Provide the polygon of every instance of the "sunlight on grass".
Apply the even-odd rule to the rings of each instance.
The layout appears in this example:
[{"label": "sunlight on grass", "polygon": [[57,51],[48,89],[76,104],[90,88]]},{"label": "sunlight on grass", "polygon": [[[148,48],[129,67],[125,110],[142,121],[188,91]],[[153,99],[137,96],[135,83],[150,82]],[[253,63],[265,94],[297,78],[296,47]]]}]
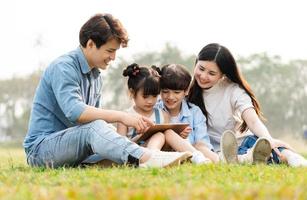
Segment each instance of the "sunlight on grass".
[{"label": "sunlight on grass", "polygon": [[284,165],[276,166],[256,165],[258,166],[244,165],[213,165],[197,166],[187,163],[182,166],[164,169],[140,169],[125,167],[102,168],[98,167],[74,168],[47,169],[39,168],[32,168],[28,167],[25,160],[25,156],[22,149],[1,149],[0,154],[2,161],[0,165],[0,199],[307,199],[307,193],[306,189],[307,181],[307,168],[290,168]]}]

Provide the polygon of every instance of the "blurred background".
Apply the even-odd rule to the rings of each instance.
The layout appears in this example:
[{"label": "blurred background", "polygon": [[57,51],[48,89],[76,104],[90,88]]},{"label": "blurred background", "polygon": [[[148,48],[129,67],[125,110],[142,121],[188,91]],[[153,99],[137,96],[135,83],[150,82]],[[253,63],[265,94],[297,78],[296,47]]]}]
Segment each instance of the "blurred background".
[{"label": "blurred background", "polygon": [[85,1],[35,0],[23,1],[19,0],[1,1],[0,12],[1,35],[0,84],[0,143],[15,143],[20,145],[27,131],[28,120],[34,93],[42,72],[53,59],[74,49],[78,46],[78,31],[88,18],[97,13],[110,13],[120,20],[126,28],[130,37],[129,47],[118,51],[117,58],[103,74],[104,78],[103,104],[105,108],[124,109],[128,107],[130,102],[126,90],[126,81],[121,75],[124,67],[133,62],[141,64],[160,66],[169,63],[179,63],[185,65],[192,72],[196,55],[202,47],[211,42],[217,42],[229,48],[237,60],[241,70],[259,99],[264,114],[267,119],[265,123],[273,135],[286,140],[301,151],[307,151],[305,147],[307,138],[307,41],[306,37],[307,31],[305,24],[307,17],[304,1],[296,0],[273,0],[269,1],[261,0],[237,0],[233,1],[221,0],[211,1],[207,0],[173,1],[158,0],[152,1],[89,0]]}]

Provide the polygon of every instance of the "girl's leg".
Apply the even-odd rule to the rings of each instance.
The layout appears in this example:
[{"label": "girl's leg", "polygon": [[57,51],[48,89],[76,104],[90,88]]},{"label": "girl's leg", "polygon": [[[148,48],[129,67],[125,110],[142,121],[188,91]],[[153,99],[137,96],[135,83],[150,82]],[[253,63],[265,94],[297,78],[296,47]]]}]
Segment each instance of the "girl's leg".
[{"label": "girl's leg", "polygon": [[186,140],[180,137],[177,133],[170,129],[164,132],[165,138],[166,143],[170,146],[176,151],[180,152],[184,152],[187,151],[192,152],[192,156],[191,161],[196,164],[206,163],[210,163],[211,161],[211,160],[205,157],[201,152],[196,149]]},{"label": "girl's leg", "polygon": [[156,133],[149,138],[146,144],[146,147],[149,149],[157,150],[161,150],[161,149],[165,143],[165,137],[163,133],[159,132],[157,133]]},{"label": "girl's leg", "polygon": [[196,149],[203,153],[205,157],[209,158],[209,159],[215,163],[218,163],[219,162],[219,158],[218,154],[212,151],[202,142],[198,142],[193,145],[195,148]]}]

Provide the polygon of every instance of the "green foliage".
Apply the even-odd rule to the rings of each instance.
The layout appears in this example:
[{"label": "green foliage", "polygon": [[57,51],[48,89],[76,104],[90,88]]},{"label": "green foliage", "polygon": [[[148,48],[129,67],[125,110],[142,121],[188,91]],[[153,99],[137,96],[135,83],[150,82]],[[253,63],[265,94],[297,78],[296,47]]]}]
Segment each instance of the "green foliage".
[{"label": "green foliage", "polygon": [[221,165],[223,164],[198,166],[187,163],[181,166],[163,169],[140,169],[124,167],[101,168],[97,166],[85,168],[63,168],[57,169],[31,168],[26,165],[24,156],[21,149],[1,149],[0,154],[2,161],[0,164],[0,199],[94,199],[201,199],[307,199],[307,193],[306,187],[307,181],[307,168],[290,168],[284,165],[275,166],[255,165]]},{"label": "green foliage", "polygon": [[[307,129],[307,108],[306,104],[307,100],[307,60],[294,60],[286,62],[277,56],[269,56],[265,53],[261,53],[238,59],[238,63],[241,68],[243,73],[260,102],[264,114],[267,119],[266,124],[273,135],[278,136],[285,134],[289,134],[302,135],[304,129]],[[132,59],[128,60],[121,58],[117,59],[117,64],[110,66],[104,76],[104,85],[102,98],[103,106],[107,108],[123,110],[130,106],[125,77],[122,76],[123,69],[129,64],[134,62],[143,65],[155,65],[160,67],[169,63],[177,63],[185,65],[191,73],[193,71],[195,55],[182,55],[178,48],[167,43],[163,49],[159,52],[145,52],[134,55]],[[4,80],[0,80],[0,137],[6,135],[18,140],[22,140],[26,132],[35,89],[42,71],[38,71],[27,77]]]},{"label": "green foliage", "polygon": [[26,132],[32,103],[34,92],[39,80],[40,74],[41,76],[41,71],[37,71],[26,77],[13,77],[12,79],[4,80],[0,80],[0,129],[3,134],[12,137],[12,138],[21,140]]},{"label": "green foliage", "polygon": [[252,55],[244,59],[240,59],[239,62],[243,67],[243,73],[251,86],[260,102],[268,122],[267,122],[269,129],[277,135],[289,133],[296,134],[301,134],[307,123],[307,109],[306,105],[307,99],[307,88],[306,84],[307,80],[307,60],[295,60],[287,63],[283,62],[280,57],[270,57],[264,53],[262,54],[258,54]]}]

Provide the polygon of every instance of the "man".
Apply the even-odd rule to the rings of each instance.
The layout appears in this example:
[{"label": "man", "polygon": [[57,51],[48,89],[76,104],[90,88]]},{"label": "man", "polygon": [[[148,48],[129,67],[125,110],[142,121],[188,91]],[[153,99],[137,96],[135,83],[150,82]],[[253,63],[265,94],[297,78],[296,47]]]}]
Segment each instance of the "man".
[{"label": "man", "polygon": [[101,157],[121,164],[128,163],[145,167],[163,167],[175,164],[190,157],[190,153],[166,152],[156,151],[152,152],[145,148],[141,147],[116,133],[107,123],[120,122],[128,126],[132,126],[140,133],[144,133],[153,123],[148,119],[144,117],[125,113],[120,111],[108,110],[99,108],[102,83],[99,69],[105,70],[110,62],[115,59],[116,51],[121,47],[127,47],[128,37],[126,31],[118,19],[113,18],[111,14],[97,14],[89,19],[82,27],[79,34],[80,46],[75,50],[58,58],[49,65],[42,76],[35,95],[30,118],[28,132],[24,141],[24,146],[27,157],[28,164],[32,166],[58,167],[67,166],[77,166],[84,160],[90,156],[95,154]]}]

